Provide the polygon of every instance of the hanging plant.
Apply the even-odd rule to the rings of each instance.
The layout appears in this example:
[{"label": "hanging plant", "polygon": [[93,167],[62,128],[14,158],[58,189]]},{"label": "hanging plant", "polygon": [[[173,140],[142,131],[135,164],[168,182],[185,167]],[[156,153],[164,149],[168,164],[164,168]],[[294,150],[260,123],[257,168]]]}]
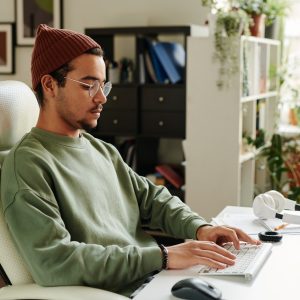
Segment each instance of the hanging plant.
[{"label": "hanging plant", "polygon": [[230,77],[236,73],[239,69],[239,52],[237,51],[239,44],[241,33],[249,35],[249,25],[251,20],[247,14],[243,10],[237,9],[233,9],[229,11],[218,11],[216,17],[216,23],[214,37],[214,58],[218,61],[220,65],[219,70],[219,77],[217,83],[217,87],[221,88],[230,86]]},{"label": "hanging plant", "polygon": [[231,76],[235,74],[239,69],[239,54],[238,50],[241,34],[249,35],[249,27],[252,21],[251,17],[242,9],[240,8],[240,4],[238,0],[234,1],[230,0],[226,1],[210,0],[201,0],[204,7],[209,7],[212,14],[215,14],[216,18],[214,37],[214,58],[219,64],[219,77],[217,81],[217,85],[220,89],[230,86]]}]

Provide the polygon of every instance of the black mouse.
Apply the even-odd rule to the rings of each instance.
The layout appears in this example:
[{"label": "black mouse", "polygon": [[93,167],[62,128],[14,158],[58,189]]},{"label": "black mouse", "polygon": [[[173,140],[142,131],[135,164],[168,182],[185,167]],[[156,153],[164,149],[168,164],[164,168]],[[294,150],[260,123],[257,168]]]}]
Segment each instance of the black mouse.
[{"label": "black mouse", "polygon": [[222,295],[221,291],[217,288],[213,286],[209,283],[199,278],[189,278],[181,280],[174,284],[171,290],[173,296],[184,299],[197,300],[212,300],[221,299]]}]

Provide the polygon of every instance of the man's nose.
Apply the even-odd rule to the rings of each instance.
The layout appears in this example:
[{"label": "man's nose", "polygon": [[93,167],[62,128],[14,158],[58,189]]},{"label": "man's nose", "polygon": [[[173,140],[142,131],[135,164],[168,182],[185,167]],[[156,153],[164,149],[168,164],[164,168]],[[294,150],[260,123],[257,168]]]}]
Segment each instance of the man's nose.
[{"label": "man's nose", "polygon": [[107,98],[104,94],[102,89],[100,87],[98,91],[95,95],[93,99],[93,101],[98,103],[105,104],[107,102]]}]

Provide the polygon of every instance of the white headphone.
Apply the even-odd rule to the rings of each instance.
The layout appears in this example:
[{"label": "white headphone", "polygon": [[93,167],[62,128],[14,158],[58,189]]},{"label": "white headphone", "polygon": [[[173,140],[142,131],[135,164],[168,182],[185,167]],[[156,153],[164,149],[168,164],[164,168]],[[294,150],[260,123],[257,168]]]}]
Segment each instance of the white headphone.
[{"label": "white headphone", "polygon": [[253,211],[256,216],[261,219],[266,219],[275,218],[282,219],[283,222],[296,224],[300,224],[300,215],[296,215],[288,212],[281,213],[281,211],[285,209],[295,211],[300,211],[300,205],[296,204],[296,202],[292,200],[286,198],[280,193],[274,190],[271,190],[267,192],[256,196],[253,202]]}]

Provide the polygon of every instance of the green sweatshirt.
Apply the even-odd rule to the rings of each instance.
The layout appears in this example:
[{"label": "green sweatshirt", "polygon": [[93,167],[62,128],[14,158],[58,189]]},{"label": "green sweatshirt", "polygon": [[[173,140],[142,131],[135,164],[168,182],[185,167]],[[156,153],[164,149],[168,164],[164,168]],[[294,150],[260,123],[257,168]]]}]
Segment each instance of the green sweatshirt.
[{"label": "green sweatshirt", "polygon": [[147,223],[150,228],[161,229],[165,232],[179,238],[194,238],[198,227],[207,223],[198,214],[194,213],[176,197],[171,196],[166,188],[154,185],[145,178],[138,175],[123,161],[119,153],[113,146],[84,133],[78,138],[72,138],[51,133],[34,127],[12,150],[5,160],[1,175],[1,197],[6,220],[14,240],[34,279],[38,284],[46,286],[69,285],[85,285],[110,290],[127,296],[136,289],[149,274],[156,270],[160,270],[162,265],[162,257],[160,249],[154,239],[141,229],[141,223]]}]

